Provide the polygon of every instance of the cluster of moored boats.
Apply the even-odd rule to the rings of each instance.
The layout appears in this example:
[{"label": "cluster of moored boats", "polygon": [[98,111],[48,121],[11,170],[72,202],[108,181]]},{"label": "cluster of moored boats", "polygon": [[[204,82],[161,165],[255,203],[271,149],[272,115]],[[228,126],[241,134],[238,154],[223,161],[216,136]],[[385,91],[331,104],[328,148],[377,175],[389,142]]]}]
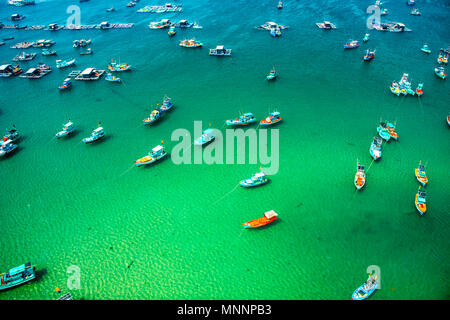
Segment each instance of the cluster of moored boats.
[{"label": "cluster of moored boats", "polygon": [[409,80],[409,74],[406,73],[405,72],[399,82],[393,81],[390,86],[390,91],[398,96],[401,94],[406,95],[416,95],[419,97],[423,95],[423,83],[419,83],[415,90],[412,89],[412,86]]}]

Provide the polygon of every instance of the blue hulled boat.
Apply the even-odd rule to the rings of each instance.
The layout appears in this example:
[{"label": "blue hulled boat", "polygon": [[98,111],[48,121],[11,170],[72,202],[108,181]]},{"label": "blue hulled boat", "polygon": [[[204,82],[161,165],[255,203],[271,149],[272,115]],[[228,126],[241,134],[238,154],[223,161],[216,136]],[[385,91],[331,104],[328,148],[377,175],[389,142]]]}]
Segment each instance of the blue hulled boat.
[{"label": "blue hulled boat", "polygon": [[391,135],[388,130],[386,123],[382,122],[381,122],[379,126],[377,127],[377,131],[380,137],[386,141],[389,141],[391,137]]},{"label": "blue hulled boat", "polygon": [[374,138],[369,150],[370,154],[374,160],[375,160],[379,159],[382,155],[382,139],[378,137],[374,137]]},{"label": "blue hulled boat", "polygon": [[261,185],[266,183],[270,180],[268,180],[263,172],[258,172],[260,173],[257,173],[252,177],[248,179],[243,180],[240,182],[240,186],[245,187],[253,187]]},{"label": "blue hulled boat", "polygon": [[255,117],[254,117],[252,113],[246,113],[244,114],[239,116],[239,118],[234,119],[230,120],[226,120],[226,125],[228,126],[243,125],[247,125],[256,121],[257,121]]},{"label": "blue hulled boat", "polygon": [[35,269],[29,262],[23,265],[10,269],[8,272],[0,274],[0,291],[8,289],[25,283],[34,279],[35,279]]},{"label": "blue hulled boat", "polygon": [[378,287],[377,277],[376,275],[374,276],[369,276],[368,280],[363,284],[355,290],[352,296],[352,300],[363,300],[369,297]]},{"label": "blue hulled boat", "polygon": [[66,78],[61,85],[61,86],[58,87],[59,90],[64,90],[70,88],[72,85],[71,80],[70,78]]}]

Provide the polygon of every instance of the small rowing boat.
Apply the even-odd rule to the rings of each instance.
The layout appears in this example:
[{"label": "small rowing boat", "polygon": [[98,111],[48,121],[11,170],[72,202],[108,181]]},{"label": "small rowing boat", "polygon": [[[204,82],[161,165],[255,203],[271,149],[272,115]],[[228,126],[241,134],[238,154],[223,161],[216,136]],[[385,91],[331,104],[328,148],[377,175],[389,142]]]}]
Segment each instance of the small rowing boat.
[{"label": "small rowing boat", "polygon": [[423,44],[425,45],[421,48],[421,51],[427,53],[427,54],[431,53],[431,50],[427,44]]},{"label": "small rowing boat", "polygon": [[87,144],[98,140],[103,137],[104,137],[105,133],[103,128],[102,128],[100,123],[99,123],[97,128],[92,131],[91,136],[88,137],[83,139],[82,141]]},{"label": "small rowing boat", "polygon": [[243,223],[244,228],[256,228],[265,226],[271,223],[277,219],[278,215],[274,210],[270,210],[270,211],[264,213],[264,216],[260,218]]},{"label": "small rowing boat", "polygon": [[115,76],[110,73],[107,73],[105,79],[106,81],[115,82],[121,82],[121,79],[120,78]]},{"label": "small rowing boat", "polygon": [[164,112],[170,110],[172,108],[173,104],[171,101],[171,98],[166,95],[164,99],[163,103],[160,109],[161,112]]},{"label": "small rowing boat", "polygon": [[202,146],[207,144],[211,142],[215,139],[215,136],[213,134],[213,129],[206,129],[208,130],[204,130],[202,135],[198,138],[194,140],[194,145],[198,146]]},{"label": "small rowing boat", "polygon": [[426,176],[425,166],[420,163],[422,162],[419,162],[418,168],[415,168],[415,175],[420,184],[425,187],[427,185],[428,181],[427,174]]},{"label": "small rowing boat", "polygon": [[256,121],[256,119],[253,115],[252,113],[247,113],[240,115],[239,118],[234,119],[230,120],[226,120],[226,125],[229,126],[240,126],[247,125]]},{"label": "small rowing boat", "polygon": [[365,184],[366,179],[365,168],[364,166],[360,164],[358,160],[357,161],[357,171],[355,175],[354,182],[354,184],[357,189],[358,190],[362,189]]},{"label": "small rowing boat", "polygon": [[425,214],[427,209],[426,200],[426,192],[419,187],[417,194],[416,192],[415,201],[415,205],[420,214],[421,215]]},{"label": "small rowing boat", "polygon": [[265,125],[265,126],[274,124],[280,122],[282,119],[279,112],[275,111],[276,112],[273,112],[266,118],[260,121],[260,125]]},{"label": "small rowing boat", "polygon": [[162,145],[159,145],[155,147],[147,155],[135,161],[135,165],[137,166],[141,166],[153,163],[159,160],[165,156],[167,155]]},{"label": "small rowing boat", "polygon": [[370,154],[374,160],[375,160],[379,159],[382,155],[382,139],[378,137],[374,137],[369,150]]},{"label": "small rowing boat", "polygon": [[344,49],[350,49],[357,48],[359,46],[359,42],[356,40],[350,40],[345,44],[344,45]]},{"label": "small rowing boat", "polygon": [[70,78],[66,78],[63,82],[58,88],[60,91],[65,90],[71,87],[72,85],[71,80]]},{"label": "small rowing boat", "polygon": [[151,124],[155,122],[160,119],[161,115],[161,113],[160,111],[155,109],[155,110],[152,111],[149,117],[143,120],[144,125]]},{"label": "small rowing boat", "polygon": [[240,186],[248,188],[249,187],[253,187],[261,185],[266,183],[269,181],[266,177],[266,176],[264,172],[259,172],[250,178],[246,179],[240,181]]},{"label": "small rowing boat", "polygon": [[367,281],[355,290],[352,296],[352,300],[363,300],[367,298],[376,290],[378,286],[377,278],[376,274],[375,276],[370,275]]},{"label": "small rowing boat", "polygon": [[266,76],[266,79],[269,80],[275,79],[277,76],[277,74],[275,68],[273,67],[269,74],[269,75]]},{"label": "small rowing boat", "polygon": [[64,125],[62,130],[55,134],[56,138],[60,138],[68,135],[74,131],[75,131],[75,128],[73,124],[69,119],[68,123],[67,123]]}]

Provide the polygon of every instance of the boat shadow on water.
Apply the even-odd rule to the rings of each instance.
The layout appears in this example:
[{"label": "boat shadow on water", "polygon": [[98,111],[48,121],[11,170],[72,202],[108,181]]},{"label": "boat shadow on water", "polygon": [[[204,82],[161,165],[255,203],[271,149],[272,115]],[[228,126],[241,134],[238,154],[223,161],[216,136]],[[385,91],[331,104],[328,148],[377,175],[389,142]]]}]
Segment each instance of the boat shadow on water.
[{"label": "boat shadow on water", "polygon": [[34,281],[40,281],[43,277],[47,275],[47,273],[48,273],[46,268],[41,268],[43,269],[38,269],[35,271],[35,275],[36,277]]}]

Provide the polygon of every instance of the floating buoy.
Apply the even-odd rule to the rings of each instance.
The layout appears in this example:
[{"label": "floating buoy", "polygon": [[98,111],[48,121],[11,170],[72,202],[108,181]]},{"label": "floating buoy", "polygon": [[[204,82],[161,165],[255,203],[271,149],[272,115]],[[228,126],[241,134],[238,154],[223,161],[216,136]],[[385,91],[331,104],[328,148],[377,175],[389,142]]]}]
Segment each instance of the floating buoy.
[{"label": "floating buoy", "polygon": [[57,286],[55,289],[56,292],[60,293],[60,290]]}]

